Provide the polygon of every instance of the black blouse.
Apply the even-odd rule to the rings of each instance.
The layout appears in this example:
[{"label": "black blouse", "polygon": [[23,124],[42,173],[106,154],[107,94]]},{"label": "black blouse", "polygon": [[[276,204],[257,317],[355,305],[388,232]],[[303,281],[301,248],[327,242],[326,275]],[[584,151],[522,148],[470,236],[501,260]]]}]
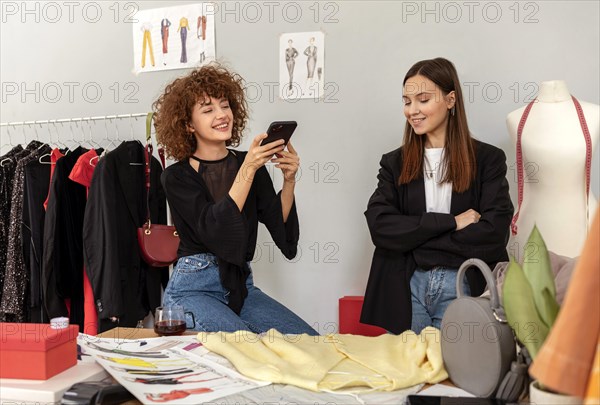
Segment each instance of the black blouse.
[{"label": "black blouse", "polygon": [[238,164],[236,156],[233,152],[229,151],[229,153],[222,159],[211,161],[200,159],[192,155],[191,158],[199,162],[199,175],[201,175],[203,180],[212,196],[214,201],[220,201],[229,191],[234,181],[238,171]]},{"label": "black blouse", "polygon": [[[174,224],[180,236],[180,243],[178,253],[179,258],[200,253],[212,253],[218,257],[221,282],[230,292],[228,306],[239,314],[247,293],[245,281],[250,271],[246,263],[253,259],[257,238],[258,220],[266,225],[274,241],[285,257],[292,260],[296,255],[299,236],[299,226],[295,203],[293,204],[286,223],[283,218],[280,192],[276,194],[271,179],[264,165],[258,170],[241,213],[229,193],[216,202],[201,175],[185,160],[171,165],[163,172],[161,179],[171,211]],[[247,152],[231,151],[237,159],[237,168],[241,166]]]}]

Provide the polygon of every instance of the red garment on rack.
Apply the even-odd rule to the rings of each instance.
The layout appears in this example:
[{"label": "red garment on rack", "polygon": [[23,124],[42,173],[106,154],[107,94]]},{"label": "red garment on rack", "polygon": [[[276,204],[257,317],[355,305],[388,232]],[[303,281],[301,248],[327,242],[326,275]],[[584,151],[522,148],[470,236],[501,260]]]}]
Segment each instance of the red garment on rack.
[{"label": "red garment on rack", "polygon": [[[84,311],[84,328],[83,332],[90,335],[97,335],[98,331],[98,317],[92,287],[84,267],[83,272]],[[88,194],[98,155],[94,148],[79,157],[69,176],[71,180],[85,186]]]}]

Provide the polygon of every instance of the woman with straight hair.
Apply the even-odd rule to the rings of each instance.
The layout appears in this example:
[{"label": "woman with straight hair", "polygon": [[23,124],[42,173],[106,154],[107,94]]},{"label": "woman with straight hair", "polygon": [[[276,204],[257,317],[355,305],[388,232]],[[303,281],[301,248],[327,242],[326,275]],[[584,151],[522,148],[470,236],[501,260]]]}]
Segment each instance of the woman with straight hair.
[{"label": "woman with straight hair", "polygon": [[[365,214],[375,249],[360,322],[381,326],[392,333],[400,333],[408,329],[418,333],[428,325],[440,328],[442,316],[450,302],[456,298],[456,273],[461,264],[469,258],[480,258],[493,268],[497,262],[508,260],[506,248],[513,211],[506,174],[506,157],[502,150],[472,138],[469,131],[459,79],[454,64],[443,58],[419,61],[408,70],[403,82],[403,99],[406,121],[403,146],[383,155],[381,160],[377,187],[370,199]],[[470,269],[461,287],[466,294],[481,295],[486,285],[481,273]]]}]

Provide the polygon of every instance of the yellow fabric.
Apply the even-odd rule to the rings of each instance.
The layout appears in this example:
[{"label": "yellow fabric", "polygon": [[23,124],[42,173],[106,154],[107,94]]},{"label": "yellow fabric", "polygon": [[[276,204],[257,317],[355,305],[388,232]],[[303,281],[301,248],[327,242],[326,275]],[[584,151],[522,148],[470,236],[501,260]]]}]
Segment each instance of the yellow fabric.
[{"label": "yellow fabric", "polygon": [[398,336],[387,334],[375,337],[333,334],[324,336],[294,335],[283,335],[273,329],[262,335],[257,335],[247,331],[207,333],[203,332],[199,333],[197,338],[206,348],[227,358],[241,374],[254,379],[297,386],[314,391],[330,391],[353,387],[369,387],[373,389],[388,391],[400,389],[422,383],[437,383],[449,377],[442,363],[440,334],[439,330],[430,327],[424,329],[419,337],[413,331],[407,331]]}]

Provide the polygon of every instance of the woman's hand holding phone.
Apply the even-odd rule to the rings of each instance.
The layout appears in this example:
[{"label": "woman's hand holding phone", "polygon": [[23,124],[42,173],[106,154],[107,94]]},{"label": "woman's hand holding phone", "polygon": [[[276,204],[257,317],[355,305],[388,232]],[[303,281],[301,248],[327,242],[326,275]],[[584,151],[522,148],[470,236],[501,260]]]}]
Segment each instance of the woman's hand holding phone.
[{"label": "woman's hand holding phone", "polygon": [[294,183],[295,181],[296,173],[298,172],[300,160],[298,155],[292,144],[288,140],[287,146],[287,150],[288,151],[284,150],[278,153],[276,158],[271,159],[271,162],[275,163],[275,167],[280,168],[282,171],[284,177],[284,181],[287,182]]},{"label": "woman's hand holding phone", "polygon": [[261,167],[265,165],[274,155],[282,153],[285,147],[283,138],[261,146],[261,142],[268,136],[265,132],[261,134],[256,136],[252,142],[246,156],[243,165],[246,167],[244,172],[253,177],[254,173]]}]

